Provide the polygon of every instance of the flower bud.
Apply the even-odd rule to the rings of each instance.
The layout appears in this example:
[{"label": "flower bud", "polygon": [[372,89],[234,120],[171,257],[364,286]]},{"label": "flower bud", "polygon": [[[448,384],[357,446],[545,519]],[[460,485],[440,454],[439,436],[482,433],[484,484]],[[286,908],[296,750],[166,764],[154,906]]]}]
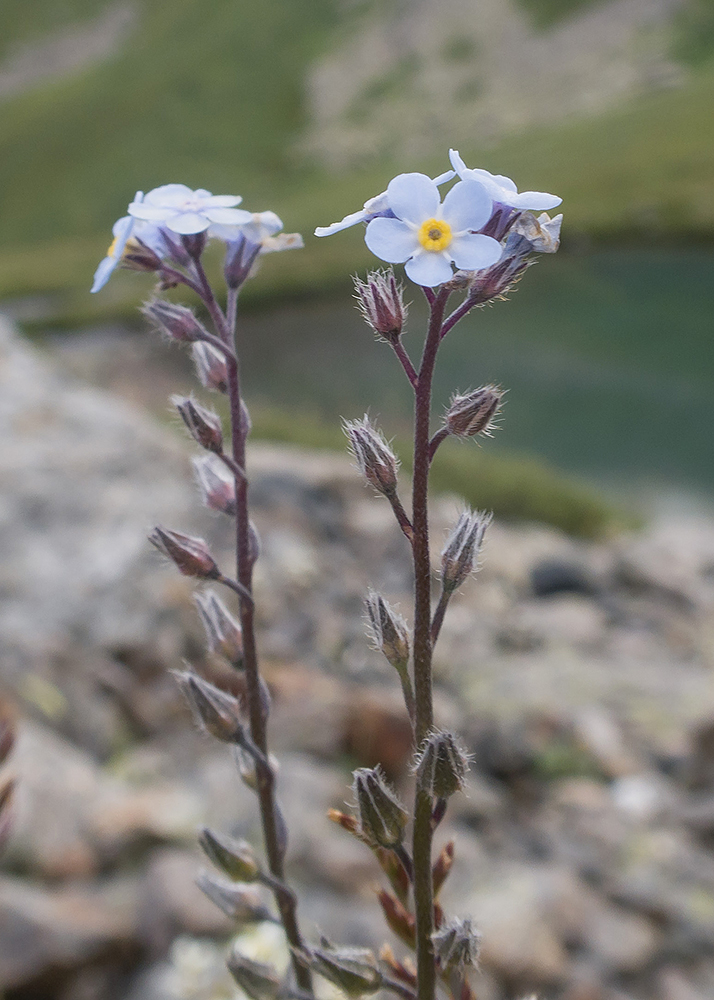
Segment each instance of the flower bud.
[{"label": "flower bud", "polygon": [[358,278],[354,279],[358,307],[366,322],[378,336],[390,342],[394,342],[400,337],[406,316],[406,308],[403,301],[403,286],[396,280],[393,270],[390,268],[383,271],[374,271],[369,273],[365,282]]},{"label": "flower bud", "polygon": [[222,742],[240,744],[244,741],[245,735],[239,703],[235,698],[211,684],[193,672],[175,672],[176,678],[198,725],[210,735]]},{"label": "flower bud", "polygon": [[241,954],[235,947],[227,958],[227,965],[231,974],[243,992],[252,1000],[277,1000],[281,993],[281,980],[276,971],[272,966],[251,959]]},{"label": "flower bud", "polygon": [[[235,746],[232,751],[242,782],[253,791],[257,791],[258,787],[258,781],[256,765],[254,756],[239,746]],[[268,759],[271,771],[275,776],[278,772],[279,768],[279,763],[276,757],[270,754]]]},{"label": "flower bud", "polygon": [[460,919],[456,918],[445,923],[431,935],[435,952],[442,969],[454,972],[477,964],[481,938],[481,934],[471,926],[471,920],[467,918]]},{"label": "flower bud", "polygon": [[162,263],[161,257],[150,247],[137,238],[132,238],[127,241],[121,260],[121,267],[140,272],[151,273],[160,270]]},{"label": "flower bud", "polygon": [[469,284],[469,298],[475,304],[482,304],[505,295],[511,287],[522,275],[530,264],[528,258],[534,248],[526,237],[518,233],[515,226],[508,236],[500,261],[488,268],[474,273]]},{"label": "flower bud", "polygon": [[442,574],[442,586],[445,591],[450,592],[459,587],[477,567],[477,561],[486,528],[492,519],[492,514],[488,513],[464,511],[460,516],[448,539],[442,554],[441,566]]},{"label": "flower bud", "polygon": [[203,503],[211,509],[235,517],[236,509],[235,479],[223,467],[216,464],[214,460],[206,456],[201,456],[193,459],[193,464],[197,482]]},{"label": "flower bud", "polygon": [[182,245],[189,257],[194,260],[198,260],[202,254],[206,246],[208,237],[206,231],[201,232],[182,234],[180,238]]},{"label": "flower bud", "polygon": [[190,309],[183,306],[174,304],[161,299],[154,299],[144,304],[142,311],[147,318],[154,323],[158,330],[173,340],[187,342],[201,341],[207,332]]},{"label": "flower bud", "polygon": [[250,275],[261,250],[261,243],[249,240],[244,233],[240,233],[237,238],[227,243],[224,267],[224,274],[227,287],[235,289],[240,287]]},{"label": "flower bud", "polygon": [[383,977],[376,965],[374,954],[370,949],[354,947],[336,947],[323,938],[320,947],[312,950],[309,954],[310,965],[314,970],[334,984],[349,997],[355,998],[375,992],[381,988]]},{"label": "flower bud", "polygon": [[402,843],[408,818],[408,813],[388,784],[380,768],[370,769],[357,769],[354,773],[353,789],[361,832],[371,843],[388,848],[396,847]]},{"label": "flower bud", "polygon": [[409,658],[410,651],[409,642],[409,633],[404,619],[394,611],[385,599],[379,594],[370,590],[366,599],[365,604],[367,615],[368,631],[375,648],[381,651],[387,660],[400,674],[405,671]]},{"label": "flower bud", "polygon": [[197,341],[192,346],[192,352],[198,378],[202,385],[207,389],[227,393],[228,377],[226,361],[222,353],[210,344],[202,341]]},{"label": "flower bud", "polygon": [[552,219],[544,212],[536,218],[532,213],[526,212],[521,215],[514,226],[514,232],[524,236],[530,244],[532,251],[544,253],[555,253],[559,249],[561,228],[564,215],[560,214]]},{"label": "flower bud", "polygon": [[351,450],[360,472],[376,490],[386,496],[390,496],[395,493],[397,485],[398,460],[382,434],[372,426],[366,413],[362,420],[345,421],[344,430],[348,438]]},{"label": "flower bud", "polygon": [[182,574],[207,579],[217,579],[221,573],[204,540],[166,529],[157,526],[149,537],[149,541],[163,554],[172,560]]},{"label": "flower bud", "polygon": [[218,596],[213,591],[207,591],[203,593],[195,593],[194,598],[205,632],[209,651],[221,655],[236,667],[242,666],[243,653],[242,632],[239,622],[234,619]]},{"label": "flower bud", "polygon": [[214,832],[205,827],[200,830],[198,840],[200,846],[211,862],[234,881],[239,882],[251,883],[257,881],[260,875],[260,869],[251,846],[247,841],[234,839]]},{"label": "flower bud", "polygon": [[415,771],[420,789],[436,799],[445,799],[463,789],[468,765],[467,755],[454,736],[450,732],[435,731],[430,734],[421,746],[415,767]]},{"label": "flower bud", "polygon": [[171,399],[193,439],[204,448],[215,453],[222,453],[223,445],[223,437],[221,420],[215,412],[204,407],[191,398],[174,395]]},{"label": "flower bud", "polygon": [[466,394],[453,396],[445,417],[446,427],[451,435],[462,437],[471,437],[480,433],[489,437],[494,428],[493,419],[499,409],[504,392],[500,388],[494,385],[486,385]]},{"label": "flower bud", "polygon": [[224,880],[216,878],[206,872],[201,872],[196,879],[196,883],[201,890],[225,915],[241,924],[255,922],[260,922],[273,919],[266,907],[262,905],[260,898],[255,889],[249,889]]}]

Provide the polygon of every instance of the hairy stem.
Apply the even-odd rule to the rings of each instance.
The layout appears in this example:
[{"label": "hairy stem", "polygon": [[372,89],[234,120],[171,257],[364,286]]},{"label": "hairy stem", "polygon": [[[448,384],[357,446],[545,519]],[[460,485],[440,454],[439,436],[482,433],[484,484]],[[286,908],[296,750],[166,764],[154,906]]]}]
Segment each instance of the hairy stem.
[{"label": "hairy stem", "polygon": [[304,949],[296,917],[296,898],[285,882],[284,869],[285,835],[275,796],[275,774],[268,762],[266,699],[262,695],[256,642],[252,588],[253,558],[251,550],[248,493],[248,480],[245,473],[246,443],[248,431],[243,413],[240,378],[240,370],[235,342],[235,327],[238,289],[229,289],[226,315],[221,311],[199,259],[195,265],[203,299],[221,336],[233,349],[232,355],[226,358],[231,429],[231,457],[234,464],[236,499],[236,552],[240,617],[243,640],[243,667],[245,673],[251,737],[261,757],[255,756],[258,799],[266,854],[275,900],[288,941],[293,950],[292,962],[296,983],[301,991],[312,994],[311,972],[298,958],[294,951]]},{"label": "hairy stem", "polygon": [[389,341],[406,374],[413,388],[417,389],[418,375],[410,358],[400,339]]},{"label": "hairy stem", "polygon": [[[432,309],[415,391],[415,414],[412,519],[414,535],[412,547],[415,579],[414,634],[415,735],[417,747],[423,742],[433,725],[432,683],[431,598],[431,570],[429,550],[428,501],[428,481],[430,458],[430,418],[432,378],[440,340],[444,313],[449,292],[443,288],[427,296]],[[414,814],[413,847],[415,916],[416,921],[418,1000],[433,1000],[435,994],[436,972],[432,941],[433,913],[431,858],[432,830],[431,826],[432,804],[430,796],[417,786]]]}]

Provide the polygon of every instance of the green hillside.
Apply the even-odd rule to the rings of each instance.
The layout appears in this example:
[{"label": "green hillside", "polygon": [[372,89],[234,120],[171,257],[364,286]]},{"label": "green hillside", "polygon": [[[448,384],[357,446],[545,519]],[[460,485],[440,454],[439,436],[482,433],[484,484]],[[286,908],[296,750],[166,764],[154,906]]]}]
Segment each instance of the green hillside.
[{"label": "green hillside", "polygon": [[[135,191],[171,181],[244,195],[246,208],[278,210],[289,229],[305,233],[356,208],[398,169],[443,170],[447,152],[418,162],[377,164],[356,174],[326,175],[290,154],[303,126],[302,83],[308,64],[346,28],[343,7],[335,0],[264,0],[259,4],[222,0],[206,5],[194,0],[153,0],[140,6],[140,20],[130,43],[116,57],[59,82],[39,87],[0,106],[0,298],[47,293],[46,312],[70,321],[126,311],[140,293],[136,276],[119,275],[99,297],[85,294],[95,266],[106,247],[111,226]],[[565,198],[566,232],[587,232],[597,237],[646,236],[711,238],[714,231],[714,132],[708,126],[714,101],[714,67],[705,61],[676,89],[663,90],[596,118],[536,130],[487,149],[461,149],[467,160],[510,174],[523,186],[556,191]],[[357,231],[329,241],[307,240],[307,250],[270,261],[251,293],[257,296],[278,288],[285,294],[305,293],[341,280],[369,260]],[[4,0],[5,41],[31,38],[32,24],[52,28],[93,16],[106,5],[94,0],[34,0],[32,23],[25,0]]]}]

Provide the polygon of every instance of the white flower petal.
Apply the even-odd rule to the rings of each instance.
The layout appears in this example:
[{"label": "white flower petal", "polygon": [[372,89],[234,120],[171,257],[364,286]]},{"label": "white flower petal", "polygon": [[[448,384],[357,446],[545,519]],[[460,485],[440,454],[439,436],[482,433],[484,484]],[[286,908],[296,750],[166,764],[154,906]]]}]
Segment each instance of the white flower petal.
[{"label": "white flower petal", "polygon": [[419,247],[418,241],[414,232],[404,223],[397,219],[378,218],[370,221],[365,234],[365,241],[368,248],[379,258],[390,263],[401,263],[407,260]]},{"label": "white flower petal", "polygon": [[253,221],[253,214],[243,209],[229,208],[209,208],[201,209],[200,214],[213,223],[221,225],[243,225]]},{"label": "white flower petal", "polygon": [[116,242],[115,251],[113,256],[117,256],[117,252],[121,245],[121,251],[118,255],[120,256],[126,242],[135,224],[135,220],[130,216],[125,216],[116,221],[112,228],[112,234]]},{"label": "white flower petal", "polygon": [[258,213],[253,213],[253,222],[266,230],[267,235],[274,235],[283,229],[283,222],[275,212],[269,210]]},{"label": "white flower petal", "polygon": [[167,248],[161,228],[149,222],[137,222],[133,230],[132,235],[138,239],[162,259],[167,255]]},{"label": "white flower petal", "polygon": [[242,202],[242,196],[234,196],[224,195],[222,196],[211,196],[206,199],[206,207],[215,208],[233,208]]},{"label": "white flower petal", "polygon": [[141,203],[131,203],[128,207],[128,212],[132,217],[146,221],[162,222],[169,218],[175,213],[175,209],[149,204],[145,201]]},{"label": "white flower petal", "polygon": [[363,207],[364,211],[368,216],[381,213],[387,211],[389,208],[388,192],[384,191],[373,197],[365,202]]},{"label": "white flower petal", "polygon": [[209,221],[204,214],[200,214],[196,212],[186,212],[175,214],[166,220],[166,225],[172,232],[183,235],[196,234],[205,231],[210,225]]},{"label": "white flower petal", "polygon": [[451,149],[449,151],[449,158],[455,172],[463,179],[463,175],[468,169],[465,163],[457,150]]},{"label": "white flower petal", "polygon": [[96,293],[101,290],[108,281],[115,268],[117,267],[119,262],[117,258],[107,256],[101,261],[96,270],[93,279],[93,283],[91,289],[91,293]]},{"label": "white flower petal", "polygon": [[442,184],[446,183],[454,178],[455,174],[455,170],[449,170],[432,179],[437,186],[441,186]]},{"label": "white flower petal", "polygon": [[398,218],[419,226],[427,219],[435,217],[440,203],[439,193],[436,184],[426,175],[419,173],[398,174],[388,185],[387,193],[389,207]]},{"label": "white flower petal", "polygon": [[187,200],[194,197],[194,192],[188,186],[181,184],[167,184],[156,188],[147,193],[144,200],[151,205],[158,205],[164,207],[170,207],[177,208]]},{"label": "white flower petal", "polygon": [[541,211],[551,209],[556,207],[562,203],[562,198],[543,192],[528,191],[514,195],[508,204],[515,208],[531,211]]},{"label": "white flower petal", "polygon": [[405,263],[405,270],[408,277],[417,284],[427,287],[433,287],[450,280],[454,275],[448,259],[443,253],[436,253],[422,250]]},{"label": "white flower petal", "polygon": [[454,238],[448,249],[449,254],[458,268],[465,270],[479,270],[489,267],[498,262],[502,255],[503,249],[498,241],[485,235],[468,233]]},{"label": "white flower petal", "polygon": [[324,227],[317,227],[314,232],[315,236],[320,237],[328,236],[340,231],[344,230],[359,223],[367,220],[369,214],[363,210],[351,214],[344,217],[340,222],[336,222]]},{"label": "white flower petal", "polygon": [[452,228],[456,232],[467,230],[478,230],[483,227],[491,216],[492,208],[492,200],[485,186],[476,180],[464,180],[454,185],[447,194],[442,205],[441,216]]}]

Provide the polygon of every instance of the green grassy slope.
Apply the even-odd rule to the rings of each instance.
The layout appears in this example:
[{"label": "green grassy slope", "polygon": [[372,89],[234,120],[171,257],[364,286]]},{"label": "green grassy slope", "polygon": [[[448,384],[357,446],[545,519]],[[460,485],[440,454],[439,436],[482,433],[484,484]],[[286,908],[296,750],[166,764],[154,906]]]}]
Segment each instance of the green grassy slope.
[{"label": "green grassy slope", "polygon": [[[296,161],[289,152],[304,123],[301,90],[306,66],[346,24],[336,0],[263,0],[259,5],[240,0],[215,0],[209,7],[194,0],[153,0],[140,6],[140,22],[131,42],[114,59],[54,85],[41,87],[0,106],[0,298],[49,292],[46,311],[70,322],[127,311],[140,295],[141,279],[119,274],[99,297],[85,294],[95,266],[107,246],[109,229],[135,191],[173,180],[244,195],[246,208],[278,210],[289,229],[305,233],[354,209],[400,169],[443,170],[446,155],[408,164],[383,163],[355,174],[327,176]],[[511,174],[522,186],[556,191],[565,197],[566,231],[586,231],[597,236],[694,234],[708,238],[714,233],[714,133],[708,125],[714,100],[714,68],[710,63],[698,69],[682,87],[653,94],[600,117],[533,131],[487,149],[461,149],[468,162]],[[254,295],[306,293],[335,283],[369,262],[359,231],[325,241],[308,239],[308,249],[269,261],[250,293]],[[102,9],[96,0],[34,1],[35,25],[46,7],[51,28]],[[29,31],[24,3],[8,0],[3,12],[8,33],[24,39]]]}]

